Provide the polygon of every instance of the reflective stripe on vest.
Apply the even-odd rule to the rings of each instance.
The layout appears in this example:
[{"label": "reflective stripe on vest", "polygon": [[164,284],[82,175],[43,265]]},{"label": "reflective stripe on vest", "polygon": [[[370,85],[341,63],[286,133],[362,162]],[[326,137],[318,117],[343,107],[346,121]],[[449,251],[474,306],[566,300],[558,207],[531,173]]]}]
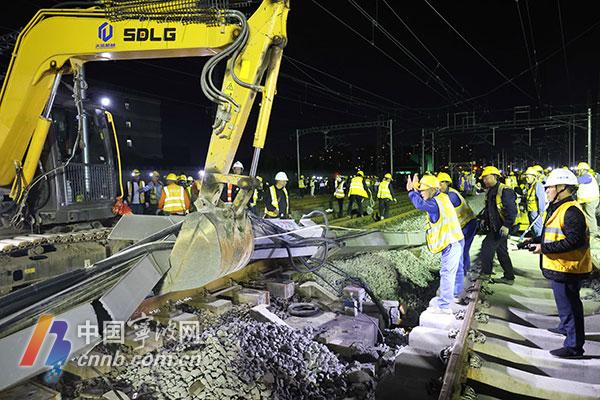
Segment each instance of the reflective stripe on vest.
[{"label": "reflective stripe on vest", "polygon": [[185,200],[185,189],[178,185],[174,184],[170,184],[163,189],[165,192],[165,199],[164,203],[163,210],[170,213],[182,213],[186,211]]},{"label": "reflective stripe on vest", "polygon": [[[562,253],[544,253],[542,256],[542,266],[544,269],[556,271],[564,273],[579,274],[592,272],[592,264],[591,253],[589,243],[586,247]],[[545,224],[543,238],[543,243],[549,243],[565,239],[566,237],[563,231],[565,214],[568,208],[575,206],[581,210],[581,208],[575,200],[563,203],[548,219]],[[586,234],[589,238],[589,231],[586,227]]]},{"label": "reflective stripe on vest", "polygon": [[[127,200],[129,204],[133,204],[132,203],[134,197],[133,188],[133,181],[127,181]],[[145,193],[143,192],[139,194],[139,204],[144,204],[145,202]],[[145,182],[141,180],[137,182],[138,188],[138,190],[145,187]]]},{"label": "reflective stripe on vest", "polygon": [[363,178],[359,176],[355,176],[357,177],[352,178],[350,185],[349,194],[349,196],[356,195],[361,197],[368,198],[368,195],[363,185]]},{"label": "reflective stripe on vest", "polygon": [[528,211],[538,211],[539,209],[538,207],[538,203],[536,191],[536,187],[539,182],[536,179],[529,187],[526,198],[527,210]]},{"label": "reflective stripe on vest", "polygon": [[334,193],[334,197],[339,199],[345,197],[345,181],[340,181],[338,184]]},{"label": "reflective stripe on vest", "polygon": [[468,223],[476,217],[474,212],[461,194],[457,190],[453,188],[449,188],[449,192],[450,191],[456,194],[460,201],[459,207],[458,205],[455,209],[461,228],[462,229]]},{"label": "reflective stripe on vest", "polygon": [[388,199],[392,200],[393,198],[390,191],[389,187],[390,181],[384,180],[379,184],[378,194],[377,192],[377,197],[381,199]]},{"label": "reflective stripe on vest", "polygon": [[[278,217],[280,213],[279,210],[279,204],[276,189],[274,185],[269,188],[271,197],[271,204],[277,211],[270,211],[265,208],[265,215],[272,217]],[[286,210],[285,215],[289,214],[289,198],[288,193],[285,187],[281,190],[283,190],[286,200]]]},{"label": "reflective stripe on vest", "polygon": [[305,179],[300,179],[298,182],[298,186],[300,189],[304,189],[306,186],[304,180]]},{"label": "reflective stripe on vest", "polygon": [[464,238],[456,212],[447,194],[443,193],[438,193],[434,198],[438,206],[439,212],[439,219],[433,224],[428,217],[427,243],[429,250],[435,254],[440,252],[445,249],[448,245],[458,242]]},{"label": "reflective stripe on vest", "polygon": [[231,204],[233,201],[233,184],[229,183],[227,183],[227,189],[226,187],[227,193],[227,204]]},{"label": "reflective stripe on vest", "polygon": [[593,201],[599,199],[599,188],[598,183],[595,178],[591,176],[592,180],[590,183],[584,184],[579,184],[577,192],[577,198],[579,203],[585,203]]},{"label": "reflective stripe on vest", "polygon": [[255,189],[253,193],[253,194],[252,198],[250,202],[250,206],[252,207],[256,206],[258,199],[258,190]]}]

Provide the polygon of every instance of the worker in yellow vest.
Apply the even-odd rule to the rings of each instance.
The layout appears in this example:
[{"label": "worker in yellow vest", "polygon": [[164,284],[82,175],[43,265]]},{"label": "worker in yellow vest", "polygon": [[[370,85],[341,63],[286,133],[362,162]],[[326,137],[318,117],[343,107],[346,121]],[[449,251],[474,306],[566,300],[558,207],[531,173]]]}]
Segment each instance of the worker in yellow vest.
[{"label": "worker in yellow vest", "polygon": [[[461,194],[455,189],[451,187],[453,181],[448,173],[440,172],[437,177],[440,182],[440,191],[447,194],[456,211],[464,238],[463,255],[459,266],[463,271],[463,275],[466,277],[470,269],[470,248],[477,232],[478,225],[475,213]],[[459,292],[456,296],[460,296]]]},{"label": "worker in yellow vest", "polygon": [[287,173],[280,171],[275,175],[275,184],[269,187],[269,190],[265,192],[264,200],[265,202],[265,218],[277,218],[286,219],[290,217],[290,205],[289,196],[286,187],[288,180]]},{"label": "worker in yellow vest", "polygon": [[351,179],[348,193],[349,201],[347,212],[351,217],[355,217],[353,216],[352,211],[354,203],[357,203],[358,207],[357,217],[363,217],[363,199],[368,199],[369,196],[365,187],[364,180],[365,175],[363,171],[359,170],[353,178]]},{"label": "worker in yellow vest", "polygon": [[338,209],[337,218],[343,218],[344,203],[344,199],[346,196],[347,187],[346,186],[346,179],[342,176],[338,175],[335,180],[335,184],[334,197],[336,200],[338,205]]},{"label": "worker in yellow vest", "polygon": [[482,172],[481,177],[486,188],[486,202],[482,217],[483,224],[486,228],[487,233],[482,243],[480,255],[481,269],[481,278],[487,280],[491,275],[493,266],[492,261],[496,254],[504,273],[503,277],[492,281],[512,285],[515,278],[513,266],[508,251],[507,240],[513,228],[517,215],[517,211],[516,196],[513,190],[507,187],[499,181],[501,174],[499,170],[493,166],[486,166]]},{"label": "worker in yellow vest", "polygon": [[505,186],[514,190],[517,186],[517,179],[514,172],[512,170],[505,178]]},{"label": "worker in yellow vest", "polygon": [[298,191],[299,197],[303,198],[305,194],[306,190],[306,184],[304,175],[300,175],[300,176],[298,179]]},{"label": "worker in yellow vest", "polygon": [[160,198],[161,198],[164,185],[160,180],[160,174],[158,171],[154,171],[150,174],[151,180],[142,190],[145,194],[146,199],[146,213],[152,215],[156,214],[158,207],[158,203]]},{"label": "worker in yellow vest", "polygon": [[429,250],[434,254],[441,253],[441,262],[439,296],[437,300],[437,305],[431,307],[430,312],[438,314],[452,314],[450,303],[461,301],[456,295],[462,292],[464,276],[462,268],[458,268],[463,254],[464,238],[456,211],[447,194],[440,192],[440,181],[434,176],[428,175],[424,176],[419,180],[416,173],[412,180],[408,177],[406,188],[410,199],[416,209],[426,211],[428,215],[428,227],[426,239]]},{"label": "worker in yellow vest", "polygon": [[259,187],[254,190],[253,195],[248,205],[249,210],[255,215],[258,216],[258,211],[257,207],[258,201],[262,198],[263,184],[263,178],[260,176],[256,176],[256,177],[259,182]]},{"label": "worker in yellow vest", "polygon": [[392,181],[392,176],[390,173],[386,173],[382,181],[378,184],[377,196],[379,204],[379,220],[383,220],[385,218],[389,218],[389,207],[391,202],[396,202],[394,194],[393,189],[390,185]]},{"label": "worker in yellow vest", "polygon": [[158,209],[162,211],[166,215],[183,215],[187,214],[190,208],[190,200],[186,191],[185,188],[177,183],[178,177],[173,173],[169,173],[166,178],[167,186],[164,187],[158,206]]},{"label": "worker in yellow vest", "polygon": [[132,179],[126,182],[126,188],[127,192],[125,196],[125,201],[131,209],[134,214],[144,214],[145,204],[145,195],[143,191],[145,184],[144,180],[141,179],[141,171],[138,169],[134,169],[131,174]]},{"label": "worker in yellow vest", "polygon": [[540,236],[543,225],[543,218],[538,216],[544,213],[546,208],[546,198],[544,188],[541,181],[540,172],[532,167],[528,167],[524,175],[528,186],[526,190],[525,197],[527,211],[530,225],[532,225],[532,232],[534,237]]},{"label": "worker in yellow vest", "polygon": [[585,162],[580,162],[576,169],[579,186],[577,192],[577,200],[581,206],[586,217],[587,222],[591,235],[596,236],[598,232],[596,216],[596,210],[599,204],[599,187],[598,182],[592,174],[590,165]]},{"label": "worker in yellow vest", "polygon": [[574,198],[574,194],[577,190],[578,179],[570,170],[556,169],[551,172],[544,184],[549,204],[542,234],[527,243],[529,250],[540,255],[540,266],[544,277],[550,280],[560,320],[559,326],[547,329],[552,332],[566,337],[563,343],[563,347],[549,351],[553,356],[564,358],[580,358],[584,352],[583,346],[585,341],[584,314],[583,306],[580,297],[581,280],[588,278],[592,270],[592,261],[590,247],[589,231],[584,213],[581,206]]}]

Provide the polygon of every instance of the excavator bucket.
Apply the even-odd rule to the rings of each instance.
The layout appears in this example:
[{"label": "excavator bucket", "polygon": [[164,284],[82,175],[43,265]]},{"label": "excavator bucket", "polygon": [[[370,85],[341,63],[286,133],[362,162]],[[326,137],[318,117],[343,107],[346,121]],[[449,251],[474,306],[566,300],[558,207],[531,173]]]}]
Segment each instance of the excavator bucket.
[{"label": "excavator bucket", "polygon": [[171,267],[164,280],[161,293],[191,289],[200,287],[218,278],[234,272],[246,266],[253,251],[253,237],[251,223],[245,214],[241,217],[234,218],[232,209],[215,208],[209,212],[195,212],[187,215],[170,256]]}]

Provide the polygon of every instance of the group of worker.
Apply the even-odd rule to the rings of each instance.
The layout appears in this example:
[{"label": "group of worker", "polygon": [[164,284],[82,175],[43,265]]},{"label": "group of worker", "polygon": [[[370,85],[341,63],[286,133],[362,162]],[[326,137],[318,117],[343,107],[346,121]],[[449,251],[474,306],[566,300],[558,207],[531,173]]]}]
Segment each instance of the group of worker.
[{"label": "group of worker", "polygon": [[[190,176],[168,173],[165,178],[166,184],[162,184],[160,172],[156,171],[150,173],[151,180],[147,184],[141,177],[140,169],[134,169],[131,174],[131,179],[127,181],[124,201],[130,208],[133,214],[142,214],[185,215],[194,209],[193,203],[199,195],[202,176],[202,170],[199,174],[199,179],[195,180]],[[264,194],[265,209],[262,215],[266,218],[290,218],[290,202],[286,186],[289,179],[284,172],[278,172],[275,177],[275,181]],[[225,204],[233,204],[241,188],[233,183],[225,183],[221,195],[221,201]],[[257,204],[262,192],[262,177],[256,176],[260,186],[254,190],[248,205],[250,211],[259,216]],[[232,174],[239,176],[244,174],[244,166],[239,160],[232,165]]]},{"label": "group of worker", "polygon": [[[524,175],[527,181],[526,200],[532,221],[532,237],[525,240],[523,247],[540,256],[540,266],[543,276],[550,280],[560,320],[559,325],[548,330],[564,337],[563,347],[549,351],[554,356],[562,358],[577,358],[582,356],[585,337],[583,308],[579,293],[582,280],[588,277],[592,270],[590,243],[590,214],[594,217],[598,201],[598,185],[588,164],[580,163],[576,169],[578,176],[567,168],[554,169],[542,178],[538,168],[527,169]],[[441,253],[440,283],[439,294],[430,312],[451,315],[450,302],[460,303],[464,297],[463,289],[464,279],[470,268],[469,250],[474,237],[478,230],[485,234],[479,258],[480,268],[478,275],[480,279],[494,283],[512,284],[516,278],[508,251],[508,238],[513,233],[517,214],[517,196],[513,188],[513,181],[501,182],[502,174],[496,167],[488,166],[483,169],[480,178],[485,188],[486,201],[482,212],[476,215],[459,192],[450,187],[452,181],[449,174],[425,175],[419,179],[417,174],[407,180],[406,186],[409,198],[416,208],[428,212],[427,244],[432,253]],[[491,279],[494,254],[498,257],[504,275],[498,279]],[[543,197],[544,208],[538,200]],[[539,226],[537,220],[543,221]]]},{"label": "group of worker", "polygon": [[150,181],[147,183],[143,180],[139,169],[134,169],[131,174],[131,179],[126,182],[126,191],[124,194],[124,199],[126,203],[130,208],[133,214],[147,214],[154,215],[158,213],[182,215],[186,214],[190,209],[191,188],[194,182],[193,178],[182,175],[177,176],[175,173],[168,173],[165,178],[166,183],[161,182],[161,174],[157,171],[150,172]]},{"label": "group of worker", "polygon": [[[362,170],[358,170],[353,176],[347,178],[341,175],[335,176],[334,186],[331,194],[329,211],[334,212],[332,203],[337,201],[337,217],[341,219],[344,215],[344,201],[348,198],[348,203],[346,208],[346,212],[351,218],[364,216],[372,213],[375,220],[381,220],[389,217],[389,211],[391,203],[396,202],[395,194],[391,184],[393,180],[391,173],[386,173],[380,181],[377,177],[371,176],[366,176]],[[372,210],[375,198],[378,202],[378,211]],[[369,204],[365,207],[366,201]]]}]

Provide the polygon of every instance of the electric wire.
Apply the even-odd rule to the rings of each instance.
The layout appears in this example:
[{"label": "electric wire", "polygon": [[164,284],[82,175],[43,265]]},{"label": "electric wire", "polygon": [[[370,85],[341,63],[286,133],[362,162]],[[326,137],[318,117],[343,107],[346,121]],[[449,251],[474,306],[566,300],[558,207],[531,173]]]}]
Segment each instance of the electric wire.
[{"label": "electric wire", "polygon": [[468,95],[471,96],[469,92],[454,76],[441,62],[425,44],[396,11],[386,0],[381,0],[388,8],[392,13],[401,23],[425,50],[434,60],[441,69],[445,71],[448,75],[463,92]]},{"label": "electric wire", "polygon": [[572,99],[572,92],[570,74],[568,65],[568,61],[565,43],[565,37],[563,25],[563,21],[561,9],[560,0],[557,0],[557,4],[559,24],[560,28],[561,39],[561,43],[564,61],[564,65],[566,74],[569,99]]},{"label": "electric wire", "polygon": [[429,76],[429,78],[438,83],[441,88],[446,92],[450,99],[457,100],[464,99],[464,97],[444,81],[433,71],[426,65],[413,53],[405,46],[380,23],[376,20],[363,8],[353,0],[348,0],[349,3],[362,15],[370,22],[382,33],[397,47],[412,61]]},{"label": "electric wire", "polygon": [[539,104],[541,104],[541,98],[539,90],[537,81],[537,77],[533,70],[533,65],[532,58],[528,41],[522,16],[520,4],[518,0],[516,0],[515,4],[516,6],[520,24],[524,44],[527,55],[528,62],[529,66],[532,70],[532,78],[537,99]]},{"label": "electric wire", "polygon": [[448,102],[448,99],[440,92],[413,72],[384,50],[378,46],[373,43],[367,38],[351,26],[340,18],[335,14],[325,7],[316,0],[311,0],[314,4],[320,8],[329,15],[354,33],[358,36],[363,40],[370,44],[382,54],[391,61],[397,65],[411,76],[434,92],[439,96]]},{"label": "electric wire", "polygon": [[490,66],[504,79],[513,86],[530,99],[535,100],[532,96],[517,85],[511,80],[497,67],[486,57],[474,46],[435,8],[428,0],[422,0],[453,30],[475,53],[476,53]]}]

